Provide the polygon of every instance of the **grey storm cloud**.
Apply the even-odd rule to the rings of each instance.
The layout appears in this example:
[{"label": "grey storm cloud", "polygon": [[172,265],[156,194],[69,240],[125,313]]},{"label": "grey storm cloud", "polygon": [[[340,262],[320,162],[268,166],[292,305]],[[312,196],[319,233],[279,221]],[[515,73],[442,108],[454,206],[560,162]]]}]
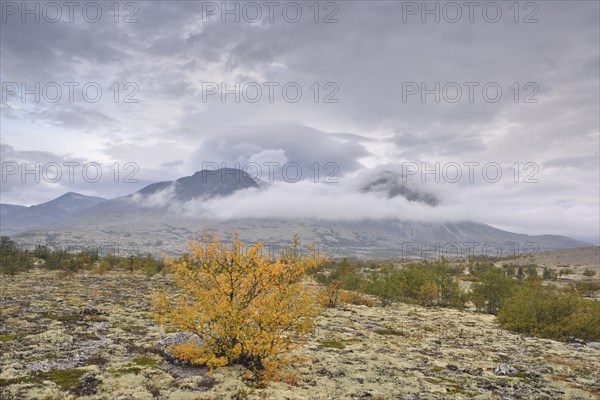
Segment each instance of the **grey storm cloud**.
[{"label": "grey storm cloud", "polygon": [[56,154],[44,151],[20,151],[6,144],[0,144],[0,157],[2,161],[1,178],[1,202],[28,205],[36,204],[53,199],[67,192],[77,192],[83,194],[109,198],[116,197],[124,192],[132,192],[150,183],[143,179],[124,180],[122,172],[117,178],[115,174],[115,169],[122,170],[121,165],[116,168],[114,164],[103,163],[70,154]]},{"label": "grey storm cloud", "polygon": [[315,129],[303,126],[273,126],[275,127],[249,128],[235,128],[230,131],[217,134],[202,141],[197,150],[192,155],[191,162],[198,170],[205,164],[224,165],[228,167],[234,167],[237,162],[242,167],[251,163],[257,164],[267,174],[270,163],[277,163],[282,166],[288,163],[297,163],[302,170],[303,176],[308,179],[315,177],[313,171],[308,169],[316,163],[320,164],[318,168],[322,170],[327,163],[335,163],[330,172],[337,169],[336,176],[342,176],[355,172],[361,168],[360,158],[368,155],[368,151],[361,144],[354,141],[344,141],[337,137]]},{"label": "grey storm cloud", "polygon": [[[61,160],[65,157],[109,163],[137,162],[141,182],[168,180],[191,174],[205,163],[299,162],[308,180],[311,164],[333,162],[340,168],[336,176],[350,180],[362,174],[379,173],[379,168],[398,170],[404,162],[497,162],[507,167],[518,161],[522,182],[525,162],[537,164],[539,183],[526,185],[512,183],[512,171],[507,169],[501,183],[489,186],[479,179],[472,184],[438,185],[423,191],[435,193],[446,213],[456,202],[464,202],[457,214],[521,231],[534,232],[537,225],[552,233],[577,234],[578,228],[588,237],[599,237],[598,154],[600,143],[597,114],[600,107],[599,3],[590,1],[537,2],[536,23],[522,23],[531,10],[521,7],[517,23],[508,3],[500,2],[503,17],[494,24],[482,18],[482,7],[475,9],[474,22],[469,22],[467,9],[458,23],[428,21],[422,24],[420,14],[403,19],[404,1],[338,1],[337,23],[315,23],[308,3],[302,3],[304,15],[298,23],[285,22],[279,9],[270,23],[264,9],[261,22],[220,22],[220,15],[203,17],[204,2],[180,1],[136,1],[135,23],[122,23],[131,10],[121,9],[117,24],[108,3],[102,3],[103,17],[98,23],[85,22],[77,12],[75,22],[21,22],[19,16],[7,16],[0,26],[1,82],[27,83],[97,82],[103,89],[102,99],[96,103],[82,101],[80,92],[75,102],[22,101],[22,93],[11,95],[0,104],[2,131],[3,157]],[[227,85],[272,82],[280,83],[273,103],[263,98],[257,103],[213,96],[203,101],[203,83],[209,82]],[[63,186],[21,189],[2,185],[2,201],[32,203],[50,200]],[[105,184],[73,188],[93,195],[126,195],[134,186]],[[302,100],[293,103],[282,99],[280,87],[292,81],[302,87]],[[304,180],[299,186],[308,194],[340,197],[347,184],[334,189],[308,189]],[[278,182],[265,199],[287,198],[285,182]],[[488,84],[503,91],[498,101],[489,101],[482,90]],[[333,83],[335,103],[323,102]],[[135,94],[124,88],[125,83],[137,84]],[[530,207],[530,213],[518,213],[518,207]],[[130,93],[137,102],[122,101]],[[331,10],[322,8],[320,20]],[[119,90],[116,102],[114,88],[115,81]],[[469,85],[475,85],[471,102]]]}]

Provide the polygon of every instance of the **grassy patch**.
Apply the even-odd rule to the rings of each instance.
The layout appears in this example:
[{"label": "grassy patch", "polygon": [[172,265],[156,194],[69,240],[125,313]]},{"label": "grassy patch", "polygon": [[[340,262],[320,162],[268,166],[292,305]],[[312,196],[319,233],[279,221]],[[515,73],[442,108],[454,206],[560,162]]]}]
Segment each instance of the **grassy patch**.
[{"label": "grassy patch", "polygon": [[0,342],[14,341],[15,340],[18,338],[18,335],[1,335],[0,338]]},{"label": "grassy patch", "polygon": [[457,384],[450,384],[449,386],[451,387],[447,388],[446,387],[447,394],[452,395],[456,395],[465,394],[467,393],[463,387],[461,385]]},{"label": "grassy patch", "polygon": [[132,367],[117,369],[112,371],[112,372],[116,377],[121,376],[129,374],[139,374],[142,370],[142,368],[135,366],[136,367]]},{"label": "grassy patch", "polygon": [[1,379],[0,380],[0,387],[4,387],[9,386],[14,384],[29,383],[37,383],[41,382],[41,379],[33,377],[19,377],[21,378]]},{"label": "grassy patch", "polygon": [[133,361],[136,365],[141,366],[152,367],[156,367],[156,361],[154,358],[146,356],[141,356],[134,358]]},{"label": "grassy patch", "polygon": [[139,334],[144,332],[146,328],[135,325],[123,325],[118,327],[123,331],[127,333]]},{"label": "grassy patch", "polygon": [[373,331],[377,334],[382,335],[389,335],[400,336],[404,336],[404,333],[401,331],[391,328],[379,328],[381,329],[376,329]]},{"label": "grassy patch", "polygon": [[73,369],[55,370],[50,370],[39,374],[39,378],[50,380],[54,382],[64,390],[71,389],[79,384],[79,378],[87,372],[86,370],[74,368]]},{"label": "grassy patch", "polygon": [[57,358],[57,355],[54,353],[48,353],[41,356],[33,357],[28,357],[23,360],[27,361],[39,361],[55,359]]},{"label": "grassy patch", "polygon": [[70,322],[77,321],[81,320],[81,316],[77,314],[58,315],[53,313],[49,313],[42,316],[42,318],[47,319],[61,321],[66,322]]},{"label": "grassy patch", "polygon": [[346,347],[345,346],[342,342],[334,340],[330,340],[322,341],[318,340],[320,341],[317,341],[319,347],[324,348],[328,348],[343,349]]},{"label": "grassy patch", "polygon": [[512,375],[511,376],[524,379],[531,377],[532,374],[530,372],[526,371],[520,371]]}]

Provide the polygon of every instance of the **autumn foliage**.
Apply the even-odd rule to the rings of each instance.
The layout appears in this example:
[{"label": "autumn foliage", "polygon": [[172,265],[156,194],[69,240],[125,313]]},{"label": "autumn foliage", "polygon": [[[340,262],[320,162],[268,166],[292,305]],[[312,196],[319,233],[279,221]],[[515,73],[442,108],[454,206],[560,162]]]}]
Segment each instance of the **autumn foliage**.
[{"label": "autumn foliage", "polygon": [[170,299],[165,293],[157,293],[154,300],[154,309],[157,320],[180,330],[197,333],[203,340],[202,346],[185,343],[171,349],[178,357],[191,363],[216,367],[240,363],[251,371],[251,378],[261,383],[266,383],[272,379],[293,379],[293,373],[289,373],[289,364],[296,359],[290,353],[301,342],[303,337],[312,327],[312,318],[316,311],[312,294],[301,281],[308,270],[314,268],[318,261],[316,257],[300,255],[297,237],[292,246],[278,258],[266,254],[262,242],[246,247],[236,234],[231,243],[224,243],[218,237],[201,243],[191,243],[189,256],[169,261],[169,267],[181,292],[179,296]]}]

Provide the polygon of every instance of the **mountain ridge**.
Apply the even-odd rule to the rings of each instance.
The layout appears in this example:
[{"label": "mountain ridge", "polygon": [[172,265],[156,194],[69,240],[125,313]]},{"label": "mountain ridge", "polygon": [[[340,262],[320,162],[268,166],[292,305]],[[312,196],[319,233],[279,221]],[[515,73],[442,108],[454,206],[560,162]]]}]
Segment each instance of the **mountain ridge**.
[{"label": "mountain ridge", "polygon": [[[189,240],[198,239],[208,231],[226,236],[236,229],[243,240],[254,242],[280,243],[298,234],[305,240],[338,249],[339,255],[352,255],[370,257],[392,257],[401,253],[426,253],[458,250],[463,255],[478,246],[479,252],[499,252],[503,255],[529,247],[529,251],[541,251],[590,246],[589,243],[558,235],[527,235],[505,231],[482,223],[470,221],[444,222],[417,222],[409,219],[365,220],[351,221],[283,218],[242,218],[220,221],[209,215],[191,215],[183,213],[176,207],[191,201],[198,202],[228,196],[246,189],[263,190],[264,182],[254,179],[243,171],[234,169],[204,170],[175,180],[152,183],[132,194],[111,199],[87,196],[70,192],[48,202],[15,211],[12,215],[2,216],[2,234],[13,235],[25,242],[42,241],[49,237],[58,242],[71,243],[79,240],[88,243],[112,241],[128,243],[142,251],[175,253],[184,251]],[[433,207],[439,202],[435,196],[407,186],[400,186],[398,178],[386,172],[358,189],[359,191],[372,190],[389,197],[399,196]],[[50,216],[42,216],[43,212],[50,212]]]}]

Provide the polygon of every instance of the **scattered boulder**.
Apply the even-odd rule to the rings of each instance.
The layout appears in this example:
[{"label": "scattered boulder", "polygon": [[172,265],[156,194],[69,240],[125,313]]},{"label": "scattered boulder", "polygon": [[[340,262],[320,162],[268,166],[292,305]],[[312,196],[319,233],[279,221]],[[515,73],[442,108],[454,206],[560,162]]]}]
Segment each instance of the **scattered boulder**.
[{"label": "scattered boulder", "polygon": [[322,368],[316,371],[316,373],[320,376],[326,376],[330,378],[336,378],[345,377],[346,375],[344,371],[340,370],[333,372],[329,370],[326,368]]},{"label": "scattered boulder", "polygon": [[178,364],[187,364],[187,363],[177,358],[170,350],[171,346],[178,345],[182,343],[193,343],[199,347],[203,345],[204,343],[201,337],[195,333],[189,332],[181,332],[176,334],[171,335],[164,338],[158,342],[157,347],[158,352],[168,359],[171,362]]},{"label": "scattered boulder", "polygon": [[519,372],[517,369],[508,364],[503,363],[494,369],[494,374],[497,375],[502,376],[513,375]]},{"label": "scattered boulder", "polygon": [[69,390],[73,393],[79,396],[88,396],[96,394],[98,385],[102,384],[102,380],[98,379],[95,375],[91,374],[85,374],[80,380],[79,384],[71,389]]},{"label": "scattered boulder", "polygon": [[589,342],[588,341],[587,346],[593,348],[600,349],[600,342]]},{"label": "scattered boulder", "polygon": [[472,369],[464,369],[463,372],[474,376],[481,376],[483,372],[483,369],[479,367],[480,368]]},{"label": "scattered boulder", "polygon": [[106,312],[105,312],[93,307],[85,307],[81,312],[82,315],[98,315],[107,316],[110,315]]}]

